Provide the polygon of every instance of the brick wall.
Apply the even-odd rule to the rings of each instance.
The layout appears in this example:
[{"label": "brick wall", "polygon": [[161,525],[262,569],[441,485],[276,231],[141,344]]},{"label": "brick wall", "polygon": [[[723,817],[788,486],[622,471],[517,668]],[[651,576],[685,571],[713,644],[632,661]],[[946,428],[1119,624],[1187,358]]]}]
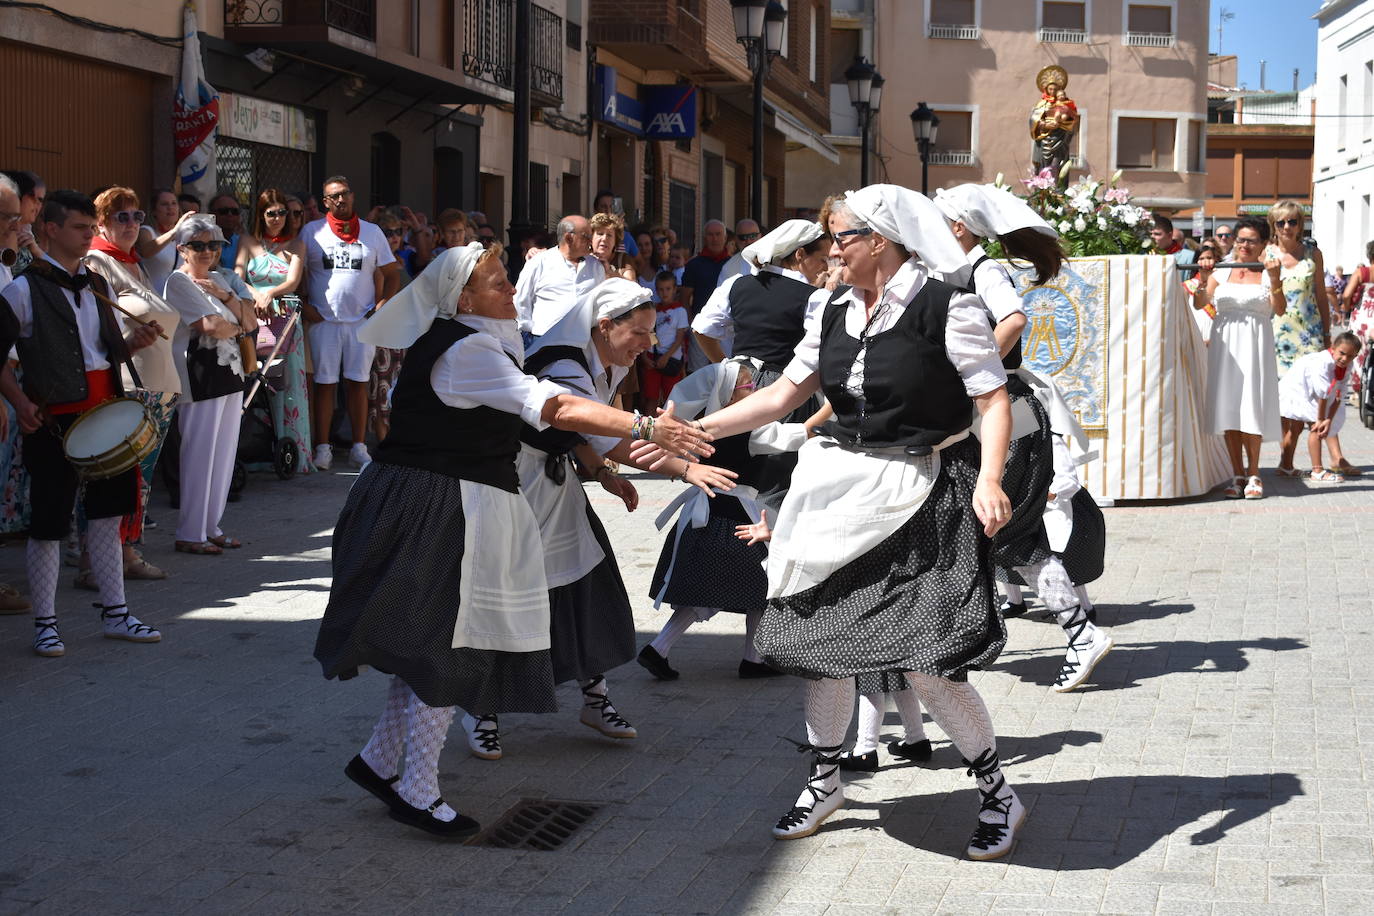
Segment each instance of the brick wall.
[{"label": "brick wall", "polygon": [[[753,137],[752,118],[732,107],[722,104],[708,134],[724,143],[724,158],[739,166],[739,180],[736,186],[735,213],[742,215],[750,215],[749,201],[752,184],[751,176]],[[764,129],[764,179],[771,183],[768,193],[769,212],[764,215],[765,222],[771,227],[780,223],[783,208],[785,161],[785,140],[777,130]],[[719,214],[705,214],[706,219]]]}]

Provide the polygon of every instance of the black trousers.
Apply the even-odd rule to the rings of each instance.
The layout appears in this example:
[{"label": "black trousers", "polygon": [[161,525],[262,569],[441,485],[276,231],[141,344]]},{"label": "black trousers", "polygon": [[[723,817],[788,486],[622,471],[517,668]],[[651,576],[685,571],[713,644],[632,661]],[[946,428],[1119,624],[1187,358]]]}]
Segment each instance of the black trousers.
[{"label": "black trousers", "polygon": [[[42,540],[62,540],[70,533],[72,515],[82,482],[75,467],[66,459],[61,438],[79,415],[69,414],[56,417],[33,433],[24,434],[22,440],[23,463],[30,476],[31,521],[28,532],[31,538]],[[96,519],[122,516],[134,512],[138,500],[137,467],[113,477],[86,481],[82,500],[86,518]]]}]

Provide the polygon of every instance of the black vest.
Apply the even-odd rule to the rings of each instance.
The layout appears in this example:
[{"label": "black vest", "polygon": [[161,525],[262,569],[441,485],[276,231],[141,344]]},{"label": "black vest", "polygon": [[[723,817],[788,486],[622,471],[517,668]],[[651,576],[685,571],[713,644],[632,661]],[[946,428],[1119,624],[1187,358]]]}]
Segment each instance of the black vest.
[{"label": "black vest", "polygon": [[742,275],[732,286],[729,295],[730,312],[735,328],[732,355],[760,359],[769,370],[780,371],[792,358],[794,349],[803,338],[807,303],[815,288],[801,281],[770,271],[761,271],[757,276]]},{"label": "black vest", "polygon": [[[1003,367],[1009,371],[1019,368],[1022,364],[1022,344],[1019,337],[1014,346],[1002,360]],[[983,262],[989,260],[989,256],[984,254],[975,261],[969,275],[967,291],[977,295],[976,282],[976,271]],[[989,319],[995,329],[997,323],[996,318],[989,313]]]},{"label": "black vest", "polygon": [[[33,320],[31,336],[15,342],[24,371],[23,388],[30,400],[42,407],[82,401],[89,395],[77,317],[64,288],[41,274],[36,269],[27,271],[24,276],[29,286]],[[117,366],[129,360],[129,352],[113,310],[97,299],[95,304],[100,320],[99,340],[112,367],[116,393],[123,394],[122,381]],[[88,270],[89,284],[93,292],[109,297],[110,291],[103,277]]]},{"label": "black vest", "polygon": [[[522,427],[520,434],[521,441],[554,457],[561,457],[586,440],[580,434],[550,426],[538,431],[527,424]],[[577,363],[590,375],[591,371],[583,351],[574,346],[548,346],[540,349],[527,359],[524,370],[527,375],[545,379],[541,373],[551,364],[563,359],[569,359]]]},{"label": "black vest", "polygon": [[511,492],[518,492],[519,480],[515,462],[523,421],[519,416],[484,406],[466,409],[449,407],[435,394],[430,379],[434,363],[455,343],[476,331],[451,319],[435,319],[429,330],[408,349],[393,395],[389,433],[376,452],[375,461],[418,468],[457,478],[493,486]]},{"label": "black vest", "polygon": [[830,430],[841,442],[874,448],[905,446],[921,455],[946,438],[971,426],[973,405],[957,370],[949,360],[944,342],[949,300],[958,291],[952,285],[929,278],[895,323],[889,330],[867,337],[862,400],[851,395],[845,385],[862,343],[844,330],[847,306],[835,302],[848,287],[837,288],[823,314],[819,364],[822,387],[836,414]]}]

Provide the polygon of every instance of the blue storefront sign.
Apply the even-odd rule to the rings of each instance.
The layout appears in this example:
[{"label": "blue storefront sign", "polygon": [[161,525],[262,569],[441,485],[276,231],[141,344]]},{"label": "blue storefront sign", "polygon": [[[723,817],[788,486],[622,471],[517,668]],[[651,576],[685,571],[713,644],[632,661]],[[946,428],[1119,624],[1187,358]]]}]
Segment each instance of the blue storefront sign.
[{"label": "blue storefront sign", "polygon": [[675,140],[690,138],[696,135],[697,87],[690,85],[663,86],[645,86],[642,91],[645,126],[645,136],[650,139]]},{"label": "blue storefront sign", "polygon": [[637,136],[644,136],[644,120],[643,107],[637,98],[616,91],[617,75],[614,67],[603,65],[596,66],[595,80],[599,104],[597,119],[616,126]]}]

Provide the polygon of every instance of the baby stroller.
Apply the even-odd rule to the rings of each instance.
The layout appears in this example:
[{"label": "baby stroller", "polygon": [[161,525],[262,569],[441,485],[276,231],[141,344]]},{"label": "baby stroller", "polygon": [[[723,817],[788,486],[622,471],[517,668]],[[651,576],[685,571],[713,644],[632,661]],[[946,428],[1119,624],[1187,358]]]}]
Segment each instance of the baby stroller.
[{"label": "baby stroller", "polygon": [[280,317],[288,318],[265,355],[260,355],[258,366],[246,376],[246,390],[236,463],[253,470],[253,465],[270,466],[280,480],[291,479],[300,465],[300,453],[296,442],[282,427],[280,405],[273,403],[284,394],[285,357],[279,355],[290,341],[293,334],[300,333],[301,301],[295,294],[282,297],[275,303]]}]

